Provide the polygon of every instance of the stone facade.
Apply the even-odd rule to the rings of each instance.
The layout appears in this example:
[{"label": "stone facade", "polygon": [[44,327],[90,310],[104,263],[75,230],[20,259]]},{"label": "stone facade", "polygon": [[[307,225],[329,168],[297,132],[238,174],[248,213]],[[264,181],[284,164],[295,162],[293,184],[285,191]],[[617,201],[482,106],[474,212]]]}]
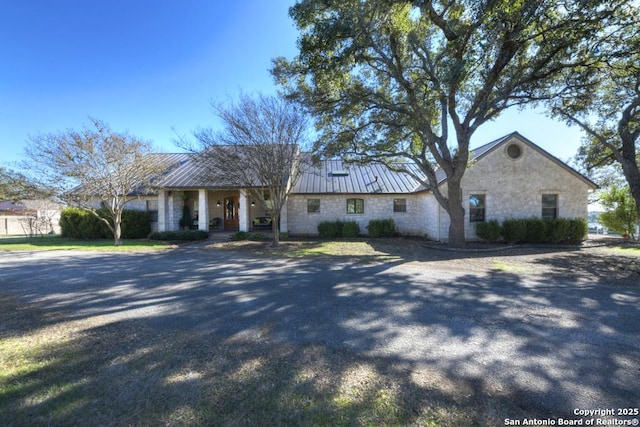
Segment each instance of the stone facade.
[{"label": "stone facade", "polygon": [[[324,221],[338,220],[358,222],[362,233],[366,234],[369,221],[375,219],[394,219],[400,234],[424,236],[434,240],[447,240],[450,221],[448,215],[439,205],[434,195],[406,175],[391,173],[381,165],[371,166],[366,169],[354,167],[350,173],[339,161],[331,160],[315,171],[307,173],[303,184],[296,185],[281,216],[280,229],[295,235],[318,235],[318,224]],[[554,201],[553,210],[554,217],[571,218],[587,218],[587,194],[596,185],[516,132],[483,146],[470,156],[472,161],[462,181],[466,239],[476,239],[475,228],[477,222],[471,222],[469,201],[472,195],[484,199],[484,221],[512,218],[542,217],[542,198],[551,195]],[[197,228],[208,231],[210,220],[221,222],[220,229],[251,231],[254,218],[269,216],[269,209],[253,200],[245,189],[168,187],[159,191],[156,204],[149,204],[149,200],[140,201],[139,208],[158,211],[158,230],[178,230],[184,202],[190,207]],[[231,198],[239,205],[235,225],[225,220],[225,202]],[[364,206],[363,213],[347,213],[347,199],[361,199]],[[394,212],[395,199],[402,199],[407,207],[405,212]],[[309,199],[319,203],[319,211],[308,212]],[[446,181],[442,181],[442,191],[446,194]],[[184,193],[190,195],[186,203]]]},{"label": "stone facade", "polygon": [[[464,206],[466,211],[465,222],[465,233],[468,240],[476,239],[475,224],[469,220],[469,199],[471,195],[485,195],[485,221],[496,220],[501,222],[507,219],[542,217],[542,194],[557,194],[557,218],[587,218],[587,206],[588,192],[595,187],[582,177],[559,161],[535,146],[517,137],[513,137],[480,159],[467,170],[462,181]],[[450,221],[445,211],[441,209],[440,233],[442,240],[446,239]],[[518,146],[519,152],[518,158],[512,158],[507,152],[512,145]]]},{"label": "stone facade", "polygon": [[[296,235],[318,235],[317,227],[321,222],[334,220],[349,221],[354,221],[358,223],[362,234],[367,234],[366,227],[371,219],[393,219],[400,233],[407,235],[425,236],[426,225],[430,220],[426,206],[424,193],[416,194],[391,194],[379,195],[361,194],[317,195],[313,194],[305,195],[294,194],[290,196],[287,205],[288,228],[290,233]],[[364,199],[364,213],[347,213],[347,199]],[[406,212],[394,212],[394,199],[403,199],[406,203]],[[308,212],[308,200],[320,200],[320,212]]]},{"label": "stone facade", "polygon": [[[466,211],[465,222],[465,235],[468,240],[476,239],[475,222],[471,222],[469,200],[471,195],[482,195],[485,200],[485,221],[518,218],[542,217],[542,195],[555,195],[557,199],[556,217],[561,218],[587,218],[587,193],[594,188],[593,184],[558,160],[519,135],[515,134],[481,156],[470,166],[462,180],[463,202]],[[450,221],[447,212],[440,207],[434,195],[428,191],[409,194],[293,194],[288,203],[288,223],[291,234],[316,235],[319,222],[329,220],[357,221],[362,233],[366,235],[366,226],[370,220],[393,218],[400,234],[424,236],[434,240],[447,240]],[[364,214],[346,214],[346,203],[349,198],[361,198],[364,202]],[[399,213],[393,212],[393,199],[407,199],[407,212]],[[309,199],[320,199],[320,213],[307,213],[307,203]],[[440,188],[446,195],[446,181]]]}]

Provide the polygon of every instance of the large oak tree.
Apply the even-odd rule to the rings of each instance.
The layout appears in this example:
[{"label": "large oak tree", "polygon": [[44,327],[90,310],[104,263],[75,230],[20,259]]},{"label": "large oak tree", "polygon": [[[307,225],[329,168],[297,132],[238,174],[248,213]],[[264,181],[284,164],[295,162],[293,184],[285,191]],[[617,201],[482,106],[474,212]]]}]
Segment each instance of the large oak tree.
[{"label": "large oak tree", "polygon": [[[578,125],[585,133],[586,137],[579,151],[577,158],[588,171],[616,164],[620,166],[631,191],[638,214],[640,214],[640,22],[640,7],[632,2],[623,8],[618,9],[615,25],[610,26],[601,40],[596,53],[599,61],[591,65],[588,75],[591,81],[589,85],[579,84],[562,96],[550,100],[553,113],[571,124]],[[575,69],[569,81],[577,82],[584,79],[583,69]]]},{"label": "large oak tree", "polygon": [[[306,105],[316,117],[319,134],[316,150],[326,156],[342,155],[351,160],[383,162],[393,169],[411,173],[400,166],[408,161],[418,164],[423,174],[413,176],[430,189],[450,218],[449,244],[458,247],[465,246],[464,223],[465,213],[461,181],[469,162],[469,139],[481,125],[496,118],[504,110],[561,95],[566,89],[564,70],[588,65],[592,60],[594,39],[607,25],[613,11],[626,1],[554,0],[462,0],[415,1],[399,0],[300,0],[289,11],[300,31],[298,56],[291,60],[277,58],[272,71],[288,96]],[[436,169],[441,169],[446,176],[446,187],[437,186]]]}]

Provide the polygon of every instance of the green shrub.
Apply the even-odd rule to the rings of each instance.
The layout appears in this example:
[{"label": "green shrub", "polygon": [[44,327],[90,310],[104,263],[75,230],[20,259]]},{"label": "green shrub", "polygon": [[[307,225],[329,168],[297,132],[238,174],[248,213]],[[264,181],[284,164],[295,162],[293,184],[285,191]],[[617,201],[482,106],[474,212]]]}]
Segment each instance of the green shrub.
[{"label": "green shrub", "polygon": [[252,233],[247,236],[248,240],[253,241],[263,241],[267,239],[267,238],[264,234],[260,233]]},{"label": "green shrub", "polygon": [[502,232],[500,224],[497,220],[492,220],[487,222],[480,222],[476,224],[476,233],[477,237],[483,240],[491,242],[495,242],[499,241],[502,237]]},{"label": "green shrub", "polygon": [[395,223],[393,219],[385,219],[381,220],[371,220],[367,226],[368,233],[370,237],[393,237],[396,233],[396,227]]},{"label": "green shrub", "polygon": [[587,224],[585,220],[577,218],[573,219],[560,218],[552,220],[545,220],[538,218],[530,218],[528,219],[515,219],[505,220],[502,225],[502,233],[506,241],[510,243],[550,243],[555,244],[565,242],[576,242],[584,240],[587,234]]},{"label": "green shrub", "polygon": [[244,231],[236,231],[232,237],[232,240],[237,241],[247,240],[248,236],[248,233]]},{"label": "green shrub", "polygon": [[174,241],[191,241],[204,240],[208,238],[209,236],[207,232],[203,230],[195,230],[191,231],[187,230],[180,231],[172,231],[156,232],[152,233],[147,237],[151,240]]},{"label": "green shrub", "polygon": [[287,232],[282,232],[279,235],[281,240],[282,239],[287,239],[289,237],[289,233]]},{"label": "green shrub", "polygon": [[531,218],[526,220],[526,227],[527,231],[525,239],[526,243],[549,243],[549,232],[551,225],[551,221],[538,218]]},{"label": "green shrub", "polygon": [[[62,236],[71,238],[88,239],[101,239],[112,238],[113,234],[107,225],[94,214],[88,211],[75,207],[67,207],[62,211],[60,222]],[[149,234],[151,229],[149,212],[133,210],[125,210],[122,212],[121,235],[122,239],[139,239],[146,238]],[[99,209],[98,214],[112,223],[110,213],[105,209]]]},{"label": "green shrub", "polygon": [[525,219],[510,219],[504,221],[502,225],[502,234],[505,240],[509,243],[522,243],[526,242],[527,234],[527,224]]},{"label": "green shrub", "polygon": [[318,226],[318,232],[321,237],[326,238],[352,237],[356,237],[360,235],[360,229],[359,224],[354,221],[349,221],[345,222],[338,220],[333,221],[323,221]]},{"label": "green shrub", "polygon": [[[61,235],[65,237],[83,239],[102,239],[112,237],[112,234],[107,225],[90,212],[76,207],[67,207],[62,211],[60,221],[61,231]],[[106,213],[101,212],[102,216]]]},{"label": "green shrub", "polygon": [[598,216],[598,220],[606,227],[610,230],[623,235],[627,235],[633,238],[638,238],[635,234],[636,226],[640,224],[640,214],[637,210],[635,201],[633,197],[629,186],[618,187],[617,185],[613,185],[601,194],[599,202],[604,207],[605,211]]},{"label": "green shrub", "polygon": [[81,215],[83,211],[77,208],[71,207],[67,207],[62,210],[59,222],[61,229],[61,236],[70,238],[75,236],[79,233],[78,229],[78,225],[80,220]]},{"label": "green shrub", "polygon": [[568,241],[575,242],[583,241],[587,238],[588,232],[588,224],[586,220],[582,218],[576,218],[569,220],[570,222],[568,236]]},{"label": "green shrub", "polygon": [[572,219],[560,218],[550,222],[550,230],[549,234],[551,243],[572,242],[578,242],[584,240],[586,237],[588,232],[588,228],[586,220],[578,218]]},{"label": "green shrub", "polygon": [[358,237],[360,234],[360,228],[358,223],[354,221],[346,221],[348,222],[344,222],[343,227],[342,233],[343,237],[353,238],[354,237]]},{"label": "green shrub", "polygon": [[149,213],[145,211],[135,210],[124,210],[122,214],[122,239],[142,239],[147,237],[151,231],[151,219]]},{"label": "green shrub", "polygon": [[343,232],[344,224],[342,221],[337,220],[335,221],[325,221],[321,222],[318,226],[318,232],[321,237],[326,238],[334,238],[343,236]]}]

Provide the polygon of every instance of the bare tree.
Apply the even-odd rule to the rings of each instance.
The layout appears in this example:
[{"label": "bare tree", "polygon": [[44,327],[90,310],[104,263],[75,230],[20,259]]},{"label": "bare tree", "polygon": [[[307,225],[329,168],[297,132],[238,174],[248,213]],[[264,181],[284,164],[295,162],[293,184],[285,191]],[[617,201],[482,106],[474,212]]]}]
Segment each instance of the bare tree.
[{"label": "bare tree", "polygon": [[54,221],[59,220],[60,214],[60,205],[50,200],[44,199],[26,200],[21,203],[33,214],[20,218],[20,222],[26,237],[42,236],[55,232]]},{"label": "bare tree", "polygon": [[299,108],[278,97],[260,95],[253,97],[242,94],[237,103],[228,106],[217,103],[212,104],[214,112],[222,121],[223,127],[221,131],[215,132],[209,129],[197,130],[194,135],[199,143],[197,147],[199,163],[206,168],[207,173],[218,182],[248,189],[254,197],[271,210],[273,237],[273,245],[277,246],[280,240],[279,227],[279,220],[291,189],[306,166],[307,156],[301,155],[301,149],[306,143],[307,118]]},{"label": "bare tree", "polygon": [[[142,194],[149,194],[152,190],[152,180],[160,174],[165,168],[158,156],[153,155],[150,143],[125,133],[114,132],[102,121],[92,118],[91,125],[79,131],[69,130],[57,133],[41,134],[31,137],[26,150],[27,157],[30,161],[24,164],[46,187],[54,189],[57,197],[69,204],[82,208],[94,214],[107,225],[113,234],[115,245],[121,245],[121,219],[126,203]],[[106,218],[100,214],[100,209],[106,209],[109,214]]]}]

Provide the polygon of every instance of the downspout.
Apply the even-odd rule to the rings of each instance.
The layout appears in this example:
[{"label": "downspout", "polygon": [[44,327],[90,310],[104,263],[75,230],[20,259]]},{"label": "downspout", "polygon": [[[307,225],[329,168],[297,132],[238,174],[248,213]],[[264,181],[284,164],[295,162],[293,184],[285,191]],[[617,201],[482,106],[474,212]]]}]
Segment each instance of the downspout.
[{"label": "downspout", "polygon": [[441,240],[441,211],[442,209],[439,203],[438,202],[437,221],[437,241],[440,242]]}]

